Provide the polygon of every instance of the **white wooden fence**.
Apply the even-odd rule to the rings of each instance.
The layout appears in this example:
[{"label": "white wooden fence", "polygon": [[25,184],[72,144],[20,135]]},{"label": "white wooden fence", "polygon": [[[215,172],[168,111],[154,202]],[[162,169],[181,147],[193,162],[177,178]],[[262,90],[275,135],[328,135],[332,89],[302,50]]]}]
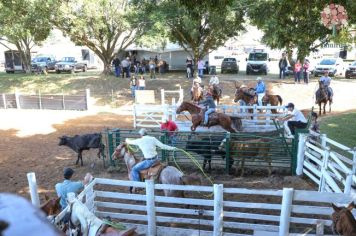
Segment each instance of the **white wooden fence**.
[{"label": "white wooden fence", "polygon": [[[296,190],[289,188],[281,190],[261,190],[234,188],[225,188],[219,183],[211,187],[207,186],[190,186],[155,184],[151,181],[141,182],[96,178],[78,195],[78,199],[85,202],[86,206],[94,212],[98,218],[109,216],[128,226],[137,226],[139,232],[148,235],[228,235],[277,235],[281,236],[292,235],[324,235],[324,229],[330,232],[330,217],[332,210],[330,203],[346,205],[356,198],[342,193],[323,193],[312,191]],[[163,189],[176,190],[184,190],[187,198],[166,197],[159,193]],[[145,194],[127,194],[129,185],[145,189]],[[55,218],[55,222],[59,222],[65,214],[66,209]],[[189,209],[184,206],[190,204]]]},{"label": "white wooden fence", "polygon": [[[163,105],[170,104],[170,102],[173,104],[177,103],[180,104],[183,102],[184,96],[184,92],[180,85],[178,90],[169,90],[161,89],[161,104]],[[169,98],[171,98],[171,101],[169,101]]]},{"label": "white wooden fence", "polygon": [[356,148],[349,148],[329,138],[324,134],[319,135],[315,133],[310,134],[299,134],[298,161],[296,173],[299,175],[304,174],[317,184],[320,192],[334,192],[339,193],[343,192],[347,194],[351,193],[351,186],[356,183]]}]

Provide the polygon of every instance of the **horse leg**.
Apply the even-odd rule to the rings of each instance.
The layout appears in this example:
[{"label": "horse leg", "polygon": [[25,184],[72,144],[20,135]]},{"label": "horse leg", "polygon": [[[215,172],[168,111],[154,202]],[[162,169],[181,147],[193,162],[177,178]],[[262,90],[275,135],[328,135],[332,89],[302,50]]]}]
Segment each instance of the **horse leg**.
[{"label": "horse leg", "polygon": [[76,165],[80,164],[79,163],[80,158],[81,160],[81,152],[83,151],[78,151],[77,160],[76,161]]},{"label": "horse leg", "polygon": [[211,167],[211,156],[208,160],[208,166],[209,164],[208,171],[209,172],[211,172],[212,168]]},{"label": "horse leg", "polygon": [[332,101],[330,99],[329,101],[329,113],[331,113],[331,105]]},{"label": "horse leg", "polygon": [[203,167],[203,169],[204,171],[206,166],[207,160],[204,156]]},{"label": "horse leg", "polygon": [[321,116],[321,103],[317,104],[319,105],[319,116]]},{"label": "horse leg", "polygon": [[327,105],[326,101],[323,106],[323,114],[326,114],[326,103]]}]

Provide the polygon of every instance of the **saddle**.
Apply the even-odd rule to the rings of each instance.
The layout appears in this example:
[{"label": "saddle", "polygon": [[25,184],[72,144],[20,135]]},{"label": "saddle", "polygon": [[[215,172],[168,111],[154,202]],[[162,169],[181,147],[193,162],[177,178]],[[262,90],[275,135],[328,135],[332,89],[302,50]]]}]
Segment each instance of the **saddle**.
[{"label": "saddle", "polygon": [[167,166],[166,164],[162,164],[158,159],[150,168],[140,171],[140,177],[142,181],[150,179],[155,180],[158,178],[162,170]]}]

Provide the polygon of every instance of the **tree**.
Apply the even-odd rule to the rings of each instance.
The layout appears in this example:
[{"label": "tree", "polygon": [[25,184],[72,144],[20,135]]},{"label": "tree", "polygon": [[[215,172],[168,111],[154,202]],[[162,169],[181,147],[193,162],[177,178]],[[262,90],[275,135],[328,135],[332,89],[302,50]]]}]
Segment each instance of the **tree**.
[{"label": "tree", "polygon": [[137,37],[143,34],[145,25],[145,16],[140,14],[140,10],[131,5],[129,0],[68,0],[61,3],[55,13],[53,22],[55,26],[59,28],[64,34],[69,36],[72,41],[78,45],[82,45],[86,46],[90,49],[101,59],[104,64],[104,69],[103,73],[107,74],[111,73],[111,64],[116,54],[125,49],[134,42]]},{"label": "tree", "polygon": [[164,0],[160,1],[142,0],[136,0],[136,5],[139,5],[146,13],[149,17],[151,23],[153,23],[153,29],[162,28],[164,29],[153,31],[153,34],[159,35],[166,34],[170,41],[177,43],[189,54],[194,58],[195,62],[205,56],[212,50],[214,50],[223,45],[230,38],[238,35],[239,31],[243,30],[244,13],[241,9],[235,10],[235,1],[231,0],[222,0],[218,1],[212,0],[192,0],[188,1],[182,0]]},{"label": "tree", "polygon": [[27,72],[31,72],[31,50],[35,45],[40,43],[48,37],[51,29],[51,25],[49,22],[51,5],[52,1],[40,0],[0,0],[0,43],[7,48],[11,49],[9,44],[14,45],[19,52],[23,65],[24,70]]}]

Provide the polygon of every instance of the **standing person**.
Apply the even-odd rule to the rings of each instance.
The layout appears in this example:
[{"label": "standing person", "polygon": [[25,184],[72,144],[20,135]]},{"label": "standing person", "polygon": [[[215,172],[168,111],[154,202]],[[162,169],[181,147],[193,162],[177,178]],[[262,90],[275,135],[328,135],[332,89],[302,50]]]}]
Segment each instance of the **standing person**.
[{"label": "standing person", "polygon": [[294,104],[292,103],[287,103],[289,104],[285,107],[288,109],[288,114],[286,117],[282,118],[278,118],[275,120],[279,120],[284,121],[284,127],[286,135],[287,135],[286,138],[294,138],[295,133],[295,129],[298,128],[306,128],[307,126],[307,121],[302,112],[295,108]]},{"label": "standing person", "polygon": [[169,151],[178,150],[174,147],[172,147],[164,144],[154,137],[150,136],[147,135],[147,130],[143,128],[139,130],[140,138],[135,140],[129,139],[124,140],[127,144],[136,145],[140,148],[143,154],[144,158],[144,160],[140,162],[135,165],[134,166],[131,171],[131,176],[134,181],[140,181],[140,171],[143,170],[150,168],[158,159],[157,151],[156,148],[158,147],[165,150],[171,150]]},{"label": "standing person", "polygon": [[320,81],[326,89],[328,93],[329,97],[333,97],[333,91],[331,87],[330,86],[331,82],[331,78],[329,76],[329,71],[325,71],[323,76],[320,79]]},{"label": "standing person", "polygon": [[208,91],[206,95],[206,99],[198,103],[201,105],[203,105],[207,107],[207,109],[204,115],[204,125],[207,126],[209,117],[209,113],[210,114],[216,111],[216,105],[213,99],[212,95],[210,91]]},{"label": "standing person", "polygon": [[120,76],[121,72],[121,64],[120,60],[118,56],[116,56],[116,57],[113,61],[112,63],[115,69],[115,76],[118,77]]},{"label": "standing person", "polygon": [[303,69],[303,75],[304,83],[307,84],[308,84],[309,80],[309,60],[307,59],[304,60]]},{"label": "standing person", "polygon": [[141,75],[139,80],[138,81],[138,89],[140,90],[144,90],[145,88],[145,79],[143,75]]},{"label": "standing person", "polygon": [[178,128],[175,122],[170,120],[167,117],[164,122],[161,125],[160,130],[162,131],[166,131],[168,132],[168,136],[169,140],[168,139],[169,144],[174,146],[176,142],[177,136],[176,138],[177,134]]},{"label": "standing person", "polygon": [[280,69],[279,73],[279,77],[280,79],[284,79],[285,77],[286,70],[288,66],[288,64],[285,53],[282,53],[282,56],[280,60],[279,61],[279,69]]},{"label": "standing person", "polygon": [[198,64],[198,73],[199,77],[203,77],[204,68],[204,64],[203,60],[199,59]]},{"label": "standing person", "polygon": [[141,62],[141,73],[144,74],[146,73],[147,60],[146,62],[145,58],[143,58]]},{"label": "standing person", "polygon": [[295,78],[295,83],[298,83],[296,82],[300,83],[301,76],[302,66],[300,62],[300,60],[297,60],[294,66]]},{"label": "standing person", "polygon": [[125,78],[125,74],[126,74],[126,78],[130,78],[130,66],[131,66],[130,62],[130,58],[128,57],[124,59],[121,63],[123,71],[122,76],[122,78]]},{"label": "standing person", "polygon": [[193,77],[193,60],[189,57],[187,57],[186,62],[187,75],[187,79],[189,79]]},{"label": "standing person", "polygon": [[156,65],[153,59],[151,58],[149,62],[150,78],[152,79],[156,79],[156,73],[155,71]]},{"label": "standing person", "polygon": [[257,77],[257,83],[255,89],[256,95],[257,93],[258,101],[258,105],[261,106],[263,105],[262,100],[262,99],[265,95],[266,90],[264,82],[263,82],[261,77]]},{"label": "standing person", "polygon": [[71,179],[74,173],[74,170],[70,168],[65,168],[63,173],[64,179],[63,183],[58,183],[55,185],[55,189],[58,197],[61,197],[60,202],[60,204],[63,210],[67,205],[67,201],[66,201],[68,193],[73,192],[77,194],[82,190],[83,190],[84,186],[88,184],[90,180],[90,176],[93,177],[88,173],[87,173],[83,181],[74,182]]},{"label": "standing person", "polygon": [[130,84],[131,92],[132,97],[135,97],[135,91],[137,88],[138,83],[137,82],[137,78],[133,75],[130,80]]}]

